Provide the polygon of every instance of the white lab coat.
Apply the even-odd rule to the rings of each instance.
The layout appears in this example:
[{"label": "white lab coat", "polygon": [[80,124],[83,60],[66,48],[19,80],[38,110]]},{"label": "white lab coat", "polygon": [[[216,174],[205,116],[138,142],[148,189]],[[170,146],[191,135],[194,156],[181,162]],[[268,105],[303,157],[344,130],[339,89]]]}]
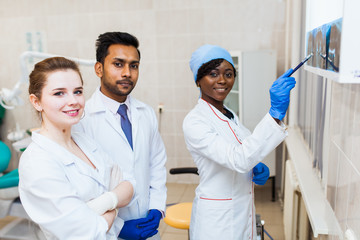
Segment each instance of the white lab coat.
[{"label": "white lab coat", "polygon": [[220,239],[233,240],[256,239],[256,229],[254,199],[254,191],[252,181],[252,168],[258,163],[280,143],[284,140],[287,134],[284,127],[278,125],[268,113],[257,126],[252,134],[241,124],[234,112],[234,121],[230,120],[214,107],[200,98],[197,105],[185,118],[183,124],[184,135],[187,147],[191,154],[198,169],[200,177],[200,182],[196,190],[196,194],[193,204],[190,228],[190,240],[216,240]]},{"label": "white lab coat", "polygon": [[130,109],[131,115],[133,147],[134,151],[131,148],[121,127],[120,121],[117,121],[112,113],[104,106],[99,87],[85,104],[85,116],[78,124],[74,126],[73,131],[81,131],[96,140],[119,165],[125,171],[133,175],[136,182],[135,196],[134,203],[126,207],[119,210],[119,215],[124,221],[146,217],[149,209],[157,209],[165,212],[166,198],[166,170],[165,166],[166,158],[166,154],[164,145],[158,130],[158,124],[154,110],[149,106],[130,96]]},{"label": "white lab coat", "polygon": [[116,219],[111,229],[107,233],[108,225],[105,219],[97,214],[86,205],[86,202],[101,195],[108,190],[111,168],[114,163],[90,138],[86,137],[82,134],[75,133],[71,135],[76,143],[96,167],[95,170],[77,157],[55,142],[36,132],[32,132],[32,142],[27,148],[21,157],[19,165],[19,192],[21,201],[26,212],[34,222],[38,223],[48,239],[115,239],[119,233],[122,226],[121,220]]}]

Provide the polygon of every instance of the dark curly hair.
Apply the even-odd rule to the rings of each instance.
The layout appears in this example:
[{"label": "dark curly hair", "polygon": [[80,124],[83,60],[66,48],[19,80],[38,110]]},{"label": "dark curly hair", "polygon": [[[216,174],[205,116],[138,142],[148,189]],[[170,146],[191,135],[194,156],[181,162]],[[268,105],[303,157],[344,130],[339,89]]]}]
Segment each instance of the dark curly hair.
[{"label": "dark curly hair", "polygon": [[[203,64],[198,70],[197,74],[197,78],[196,83],[202,78],[207,75],[213,70],[220,66],[224,59],[220,58],[221,59],[214,59],[208,62]],[[236,76],[236,70],[233,66],[234,74],[234,79]]]}]

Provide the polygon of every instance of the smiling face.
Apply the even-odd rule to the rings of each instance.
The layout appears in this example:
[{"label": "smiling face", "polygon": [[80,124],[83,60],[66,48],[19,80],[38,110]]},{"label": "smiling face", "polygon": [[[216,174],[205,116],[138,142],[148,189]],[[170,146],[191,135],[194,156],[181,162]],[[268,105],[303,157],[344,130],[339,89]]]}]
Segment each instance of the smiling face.
[{"label": "smiling face", "polygon": [[235,80],[234,70],[232,65],[227,61],[223,60],[221,64],[197,81],[197,83],[201,90],[201,95],[202,99],[203,99],[211,104],[221,111],[223,110],[223,102],[228,94],[232,88]]},{"label": "smiling face", "polygon": [[46,82],[41,92],[41,98],[37,98],[33,93],[29,96],[31,102],[36,109],[42,113],[42,124],[47,128],[53,127],[57,128],[66,129],[71,128],[71,126],[79,122],[83,112],[85,101],[83,94],[83,88],[81,79],[79,75],[76,71],[68,69],[69,70],[60,70],[47,74]]},{"label": "smiling face", "polygon": [[103,63],[97,62],[95,66],[95,71],[97,76],[101,78],[101,92],[105,95],[119,102],[124,102],[127,96],[134,88],[137,82],[139,71],[139,56],[138,52],[136,48],[132,46],[128,46],[120,44],[112,44],[108,49],[108,54],[105,58]]}]

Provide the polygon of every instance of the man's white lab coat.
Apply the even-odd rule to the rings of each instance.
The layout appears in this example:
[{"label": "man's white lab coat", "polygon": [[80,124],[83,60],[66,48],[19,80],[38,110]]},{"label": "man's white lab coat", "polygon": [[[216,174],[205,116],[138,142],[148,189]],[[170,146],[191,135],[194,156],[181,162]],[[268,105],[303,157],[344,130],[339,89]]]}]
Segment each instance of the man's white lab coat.
[{"label": "man's white lab coat", "polygon": [[99,87],[85,104],[85,116],[77,125],[73,127],[73,131],[81,131],[91,137],[105,149],[108,154],[119,164],[120,168],[130,174],[132,174],[136,181],[135,198],[130,205],[119,210],[119,217],[125,221],[128,220],[146,217],[149,209],[157,209],[165,212],[166,198],[166,167],[165,169],[166,156],[165,147],[158,131],[158,125],[155,113],[152,108],[136,99],[129,96],[131,105],[130,107],[132,128],[133,152],[122,129],[120,123],[103,103]]}]

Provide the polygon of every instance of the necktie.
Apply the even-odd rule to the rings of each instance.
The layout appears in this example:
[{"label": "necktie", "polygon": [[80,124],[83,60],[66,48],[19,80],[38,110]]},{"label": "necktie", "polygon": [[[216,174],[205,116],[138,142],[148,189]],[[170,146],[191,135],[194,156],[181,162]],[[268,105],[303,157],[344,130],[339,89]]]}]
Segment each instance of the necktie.
[{"label": "necktie", "polygon": [[117,112],[121,117],[121,125],[123,132],[124,132],[127,139],[131,147],[132,148],[133,148],[132,141],[132,127],[127,115],[127,107],[125,104],[121,104]]}]

